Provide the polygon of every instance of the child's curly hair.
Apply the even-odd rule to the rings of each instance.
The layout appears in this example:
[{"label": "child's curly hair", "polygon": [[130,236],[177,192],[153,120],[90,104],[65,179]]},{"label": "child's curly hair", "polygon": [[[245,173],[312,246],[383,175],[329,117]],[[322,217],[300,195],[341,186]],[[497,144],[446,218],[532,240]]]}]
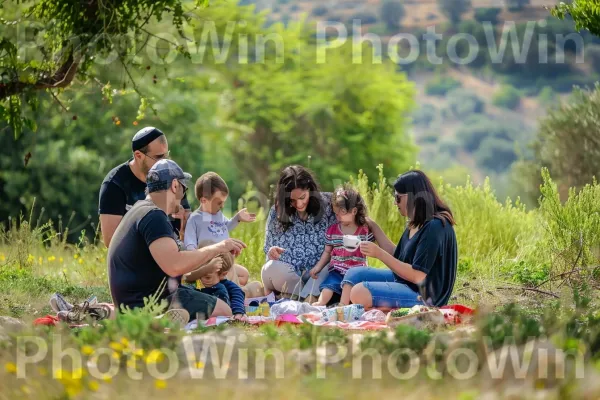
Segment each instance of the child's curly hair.
[{"label": "child's curly hair", "polygon": [[345,185],[337,188],[334,193],[332,199],[332,207],[350,212],[354,208],[358,209],[355,218],[355,223],[359,226],[364,226],[368,224],[366,220],[368,211],[364,200],[358,191],[349,185]]}]

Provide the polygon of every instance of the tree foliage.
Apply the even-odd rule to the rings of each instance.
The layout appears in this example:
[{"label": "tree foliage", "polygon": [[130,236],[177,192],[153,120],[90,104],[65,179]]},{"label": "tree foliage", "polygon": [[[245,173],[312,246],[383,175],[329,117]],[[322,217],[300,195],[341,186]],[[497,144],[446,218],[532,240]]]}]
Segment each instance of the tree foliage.
[{"label": "tree foliage", "polygon": [[457,24],[461,21],[462,17],[471,7],[471,0],[438,0],[438,5],[441,11],[453,24]]},{"label": "tree foliage", "polygon": [[579,0],[571,2],[561,2],[551,10],[553,15],[561,19],[565,19],[569,15],[575,23],[577,31],[578,30],[586,29],[595,35],[600,36],[600,3],[596,0]]},{"label": "tree foliage", "polygon": [[[22,105],[26,102],[33,111],[37,110],[37,91],[48,91],[59,102],[57,95],[77,78],[104,86],[93,66],[95,57],[107,57],[114,52],[122,66],[135,67],[134,56],[141,51],[153,34],[146,29],[150,21],[168,16],[175,29],[182,35],[184,23],[190,20],[193,10],[206,6],[206,0],[187,2],[176,0],[127,0],[111,2],[96,0],[77,2],[66,0],[30,0],[21,2],[5,3],[0,11],[2,36],[0,40],[0,74],[2,78],[0,85],[0,118],[8,122],[16,138],[21,134],[24,125],[33,130],[37,127],[32,120],[23,116]],[[131,72],[127,69],[129,85],[137,90]]]},{"label": "tree foliage", "polygon": [[564,187],[580,188],[589,183],[597,176],[600,168],[600,84],[596,84],[595,90],[576,89],[568,100],[551,110],[545,118],[541,120],[536,139],[533,145],[534,158],[525,165],[535,179],[532,187],[539,187],[539,173],[540,167],[547,167],[557,183]]},{"label": "tree foliage", "polygon": [[382,3],[381,8],[381,20],[384,21],[387,27],[388,31],[393,32],[399,30],[401,25],[401,21],[405,14],[404,5],[398,0],[387,0]]}]

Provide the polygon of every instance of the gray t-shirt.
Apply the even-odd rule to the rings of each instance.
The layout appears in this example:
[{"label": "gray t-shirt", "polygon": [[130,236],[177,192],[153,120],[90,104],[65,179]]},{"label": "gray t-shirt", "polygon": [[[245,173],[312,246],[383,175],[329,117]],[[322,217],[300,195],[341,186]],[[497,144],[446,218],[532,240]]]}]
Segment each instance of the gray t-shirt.
[{"label": "gray t-shirt", "polygon": [[189,218],[186,225],[184,240],[184,245],[186,250],[190,250],[197,249],[200,242],[205,241],[210,241],[216,243],[220,242],[229,238],[229,231],[233,230],[239,223],[238,218],[229,219],[225,217],[221,211],[214,215],[209,213],[197,210],[192,213]]}]

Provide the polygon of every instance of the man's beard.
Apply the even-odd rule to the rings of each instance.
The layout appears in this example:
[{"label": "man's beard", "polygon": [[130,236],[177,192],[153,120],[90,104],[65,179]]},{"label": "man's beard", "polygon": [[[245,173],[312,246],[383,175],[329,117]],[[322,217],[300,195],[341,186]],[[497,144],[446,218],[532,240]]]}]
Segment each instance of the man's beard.
[{"label": "man's beard", "polygon": [[148,173],[151,167],[148,166],[146,162],[146,160],[143,160],[140,166],[141,171],[145,177]]}]

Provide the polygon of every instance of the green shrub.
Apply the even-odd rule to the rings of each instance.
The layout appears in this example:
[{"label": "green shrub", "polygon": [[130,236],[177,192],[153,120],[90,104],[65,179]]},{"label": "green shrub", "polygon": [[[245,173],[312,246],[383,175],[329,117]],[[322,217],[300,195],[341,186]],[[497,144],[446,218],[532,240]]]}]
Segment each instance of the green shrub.
[{"label": "green shrub", "polygon": [[520,91],[515,88],[511,86],[502,86],[501,89],[496,92],[493,97],[493,104],[497,106],[513,110],[517,108],[520,104],[521,100],[521,95]]},{"label": "green shrub", "polygon": [[378,18],[377,17],[374,13],[367,11],[360,11],[362,12],[358,12],[351,16],[348,20],[348,21],[351,25],[354,19],[360,20],[361,25],[362,24],[373,24],[378,22]]},{"label": "green shrub", "polygon": [[501,124],[493,119],[478,115],[472,115],[466,119],[464,126],[457,131],[457,138],[464,149],[470,152],[474,152],[480,147],[483,140],[489,137],[508,141],[512,141],[519,137],[520,130],[508,124]]},{"label": "green shrub", "polygon": [[481,23],[485,22],[489,22],[493,25],[496,25],[498,22],[498,17],[501,12],[501,8],[476,8],[474,15],[475,20]]},{"label": "green shrub", "polygon": [[494,137],[486,137],[481,143],[478,150],[475,154],[475,158],[478,164],[485,169],[497,172],[501,172],[507,170],[510,166],[517,158],[515,151],[515,146],[514,142],[505,139]]},{"label": "green shrub", "polygon": [[558,95],[553,91],[551,87],[547,86],[545,86],[539,93],[538,98],[539,102],[544,106],[549,107],[557,103],[558,101]]},{"label": "green shrub", "polygon": [[472,92],[462,88],[453,90],[448,95],[448,109],[453,116],[458,119],[464,119],[473,114],[483,113],[485,110],[485,103],[481,98]]},{"label": "green shrub", "polygon": [[433,105],[429,104],[424,104],[414,111],[412,116],[413,122],[417,125],[421,125],[427,127],[434,121],[437,115],[438,111],[437,107]]},{"label": "green shrub", "polygon": [[324,16],[328,14],[329,10],[329,8],[323,5],[318,5],[314,7],[311,12],[313,16]]},{"label": "green shrub", "polygon": [[454,89],[461,87],[461,83],[455,79],[451,77],[447,76],[437,75],[437,76],[428,82],[427,82],[425,90],[426,94],[434,96],[443,96]]}]

